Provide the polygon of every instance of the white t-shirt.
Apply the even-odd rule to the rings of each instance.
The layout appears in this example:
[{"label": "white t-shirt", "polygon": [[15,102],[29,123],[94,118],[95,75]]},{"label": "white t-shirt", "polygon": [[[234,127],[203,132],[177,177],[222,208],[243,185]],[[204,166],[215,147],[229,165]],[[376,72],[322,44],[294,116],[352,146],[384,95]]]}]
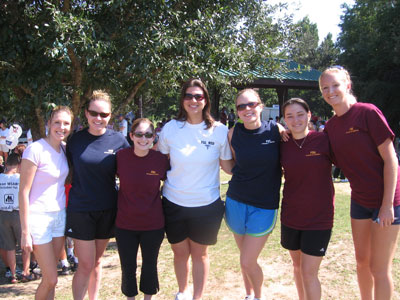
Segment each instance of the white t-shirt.
[{"label": "white t-shirt", "polygon": [[219,186],[219,159],[224,160],[230,160],[232,156],[227,137],[228,133],[228,128],[224,125],[218,122],[214,123],[213,127],[205,130],[205,123],[194,124],[172,120],[163,127],[158,144],[159,150],[164,154],[170,154],[170,159],[171,169],[167,173],[167,178],[164,184],[163,191],[163,195],[172,202],[181,206],[190,207],[195,207],[209,205],[220,197]]},{"label": "white t-shirt", "polygon": [[123,119],[120,123],[119,121],[119,129],[120,133],[122,133],[124,137],[127,137],[128,131],[128,127],[127,129],[128,125],[127,120]]},{"label": "white t-shirt", "polygon": [[19,204],[18,197],[20,178],[20,174],[6,174],[2,173],[0,176],[0,210],[4,211],[8,211],[19,210]]},{"label": "white t-shirt", "polygon": [[4,129],[4,130],[0,128],[0,137],[6,137],[4,138],[0,138],[0,145],[4,145],[7,143],[5,142],[9,132],[9,128]]},{"label": "white t-shirt", "polygon": [[65,189],[64,185],[69,169],[66,157],[64,152],[61,148],[60,154],[43,139],[40,139],[27,147],[23,154],[23,158],[31,161],[37,166],[37,170],[35,174],[29,196],[29,210],[37,212],[50,212],[59,211],[65,208],[66,204]]}]

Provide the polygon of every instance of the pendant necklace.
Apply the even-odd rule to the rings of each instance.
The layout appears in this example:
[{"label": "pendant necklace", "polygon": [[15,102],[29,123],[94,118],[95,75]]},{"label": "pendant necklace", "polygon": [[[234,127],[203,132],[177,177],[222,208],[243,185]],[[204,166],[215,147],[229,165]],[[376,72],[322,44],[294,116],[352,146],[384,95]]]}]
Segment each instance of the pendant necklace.
[{"label": "pendant necklace", "polygon": [[298,144],[294,138],[293,139],[294,143],[301,149],[302,149],[302,147],[307,137],[307,135],[306,135],[300,145]]}]

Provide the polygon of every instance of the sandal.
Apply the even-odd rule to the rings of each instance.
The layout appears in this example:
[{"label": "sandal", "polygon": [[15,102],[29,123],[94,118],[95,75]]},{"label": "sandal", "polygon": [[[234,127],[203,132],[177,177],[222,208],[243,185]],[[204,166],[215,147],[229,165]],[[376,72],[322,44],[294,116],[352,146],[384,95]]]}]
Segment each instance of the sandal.
[{"label": "sandal", "polygon": [[16,284],[18,281],[16,275],[12,275],[10,278],[10,283],[12,284]]},{"label": "sandal", "polygon": [[24,283],[35,280],[39,279],[39,276],[38,275],[34,273],[30,273],[29,275],[24,275],[22,274],[20,278],[20,282],[23,283]]}]

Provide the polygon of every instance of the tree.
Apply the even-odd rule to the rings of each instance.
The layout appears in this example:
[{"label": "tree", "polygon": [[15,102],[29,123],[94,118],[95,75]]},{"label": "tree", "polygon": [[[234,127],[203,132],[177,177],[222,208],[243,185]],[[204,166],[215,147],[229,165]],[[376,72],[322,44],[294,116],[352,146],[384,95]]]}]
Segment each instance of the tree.
[{"label": "tree", "polygon": [[149,0],[69,1],[43,1],[3,1],[0,16],[1,36],[0,41],[0,88],[4,99],[15,99],[19,107],[13,107],[16,112],[26,114],[26,110],[35,117],[26,122],[39,124],[43,136],[45,113],[51,103],[62,103],[71,104],[74,114],[79,114],[85,101],[94,89],[102,88],[112,93],[115,112],[123,112],[126,107],[130,107],[139,94],[154,95],[146,99],[154,99],[163,92],[177,89],[183,80],[193,76],[200,77],[207,81],[212,88],[229,84],[229,79],[218,73],[219,68],[238,71],[237,81],[251,78],[251,70],[256,66],[273,69],[278,67],[271,59],[288,38],[289,19],[275,20],[273,14],[276,8],[266,5],[262,0],[217,0],[181,1]]},{"label": "tree", "polygon": [[400,21],[398,17],[400,14],[400,6],[397,0],[385,1],[387,0],[357,0],[352,7],[345,5],[345,12],[341,24],[342,32],[339,36],[339,45],[342,51],[340,58],[341,64],[349,70],[352,76],[354,92],[358,97],[362,101],[372,102],[380,108],[386,117],[391,127],[397,135],[400,134],[399,124],[400,118],[400,38],[398,30],[400,27]]}]

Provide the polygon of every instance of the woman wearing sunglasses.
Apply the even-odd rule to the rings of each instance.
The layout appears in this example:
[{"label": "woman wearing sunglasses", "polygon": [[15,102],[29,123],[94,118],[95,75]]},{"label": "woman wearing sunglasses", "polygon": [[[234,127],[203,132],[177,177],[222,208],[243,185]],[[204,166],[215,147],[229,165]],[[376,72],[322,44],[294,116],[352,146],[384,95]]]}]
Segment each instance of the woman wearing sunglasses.
[{"label": "woman wearing sunglasses", "polygon": [[[210,114],[210,100],[208,92],[203,82],[198,79],[191,79],[183,84],[180,100],[180,108],[177,118],[167,123],[161,131],[158,146],[161,152],[170,156],[171,169],[167,173],[167,177],[163,189],[163,203],[166,222],[166,232],[168,240],[174,253],[174,267],[179,289],[175,299],[202,299],[209,270],[208,246],[216,243],[217,237],[224,211],[224,205],[220,198],[219,187],[219,164],[226,172],[230,172],[233,164],[227,137],[228,127],[214,121]],[[188,292],[189,270],[189,257],[192,257],[193,297]]]},{"label": "woman wearing sunglasses", "polygon": [[319,79],[320,90],[325,101],[332,107],[336,114],[327,123],[324,130],[328,135],[338,165],[348,179],[352,190],[351,195],[351,222],[353,239],[357,264],[358,283],[362,300],[367,299],[389,299],[393,297],[392,263],[397,245],[397,240],[400,227],[400,171],[393,143],[394,135],[381,111],[373,105],[368,103],[358,103],[352,92],[352,84],[350,76],[347,70],[340,66],[334,66],[324,70]]},{"label": "woman wearing sunglasses", "polygon": [[157,260],[160,247],[164,237],[164,217],[162,207],[160,187],[161,181],[165,179],[169,163],[167,156],[151,149],[156,136],[154,126],[150,120],[145,118],[141,118],[134,121],[129,136],[133,142],[133,146],[122,150],[117,153],[117,174],[120,180],[120,188],[118,192],[118,206],[116,222],[116,237],[122,272],[122,279],[121,290],[126,297],[133,300],[138,293],[136,277],[138,247],[141,246],[142,262],[140,281],[140,291],[144,293],[144,299],[148,300],[159,291],[159,285],[157,271]]},{"label": "woman wearing sunglasses", "polygon": [[262,299],[263,272],[257,261],[258,257],[275,225],[279,204],[279,196],[281,181],[281,167],[279,159],[280,131],[285,130],[277,123],[260,120],[263,107],[261,100],[257,92],[251,89],[245,89],[238,93],[235,101],[238,115],[243,123],[238,122],[229,132],[229,141],[236,164],[232,170],[233,175],[227,193],[225,218],[227,224],[233,233],[235,240],[240,251],[240,262],[246,293],[245,299]]},{"label": "woman wearing sunglasses", "polygon": [[69,194],[69,201],[67,211],[66,235],[74,239],[76,253],[79,260],[79,265],[72,282],[73,296],[75,300],[84,298],[87,291],[90,299],[97,299],[101,280],[101,258],[110,238],[114,236],[114,226],[117,203],[117,193],[115,180],[116,170],[116,152],[121,149],[129,147],[127,140],[119,133],[106,128],[111,116],[111,101],[109,95],[102,91],[94,91],[85,109],[85,114],[89,127],[74,134],[67,144],[67,155],[73,169],[72,187]]}]

